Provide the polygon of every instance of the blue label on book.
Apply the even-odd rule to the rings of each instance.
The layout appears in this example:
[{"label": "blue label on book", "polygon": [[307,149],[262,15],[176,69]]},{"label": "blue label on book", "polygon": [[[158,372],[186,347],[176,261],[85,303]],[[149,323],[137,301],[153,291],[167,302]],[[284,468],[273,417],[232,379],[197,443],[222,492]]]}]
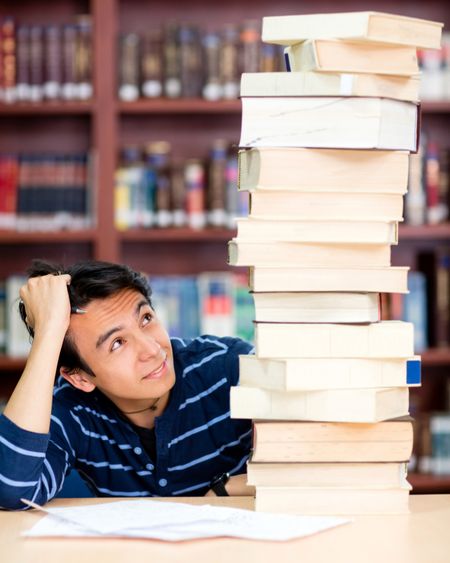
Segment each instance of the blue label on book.
[{"label": "blue label on book", "polygon": [[407,368],[406,381],[407,385],[421,385],[421,360],[407,360]]}]

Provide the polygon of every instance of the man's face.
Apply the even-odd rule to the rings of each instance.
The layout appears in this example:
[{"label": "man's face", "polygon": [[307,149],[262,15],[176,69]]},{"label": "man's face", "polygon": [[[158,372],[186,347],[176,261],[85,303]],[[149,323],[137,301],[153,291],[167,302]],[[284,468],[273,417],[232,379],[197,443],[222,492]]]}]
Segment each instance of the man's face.
[{"label": "man's face", "polygon": [[147,405],[149,400],[166,395],[175,383],[175,373],[170,338],[143,295],[133,290],[124,290],[106,299],[93,300],[85,307],[86,313],[72,315],[68,333],[75,343],[80,355],[96,376],[85,376],[90,383],[94,385],[124,411]]}]

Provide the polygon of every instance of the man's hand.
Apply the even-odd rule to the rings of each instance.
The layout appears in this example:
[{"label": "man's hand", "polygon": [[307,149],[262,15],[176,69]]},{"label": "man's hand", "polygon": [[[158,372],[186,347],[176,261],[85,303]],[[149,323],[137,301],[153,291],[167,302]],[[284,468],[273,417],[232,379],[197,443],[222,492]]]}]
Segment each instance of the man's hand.
[{"label": "man's hand", "polygon": [[[231,476],[230,478],[225,486],[229,496],[255,496],[255,487],[247,484],[247,474],[239,474],[241,475]],[[205,496],[216,496],[213,490],[209,490]]]},{"label": "man's hand", "polygon": [[67,285],[70,285],[71,276],[66,274],[56,276],[51,274],[43,276],[31,278],[21,288],[19,293],[25,307],[26,313],[26,322],[34,331],[36,335],[45,328],[49,328],[53,331],[59,331],[64,335],[69,327],[70,319],[70,303]]}]

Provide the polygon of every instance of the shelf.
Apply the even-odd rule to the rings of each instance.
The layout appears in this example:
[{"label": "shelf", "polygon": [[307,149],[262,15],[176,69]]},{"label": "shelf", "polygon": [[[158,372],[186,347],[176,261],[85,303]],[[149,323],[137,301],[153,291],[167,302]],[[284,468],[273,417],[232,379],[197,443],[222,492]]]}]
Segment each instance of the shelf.
[{"label": "shelf", "polygon": [[217,241],[222,242],[226,242],[236,235],[236,231],[234,230],[220,228],[214,229],[215,228],[201,229],[197,230],[188,228],[151,228],[149,229],[131,229],[127,231],[123,231],[119,235],[120,240],[125,241],[145,242],[149,241],[156,242],[212,242]]},{"label": "shelf", "polygon": [[18,103],[10,104],[0,103],[0,115],[4,116],[13,115],[39,115],[82,114],[89,114],[93,111],[94,105],[92,101],[84,102],[79,101],[73,102],[55,101],[57,102],[27,103]]},{"label": "shelf", "polygon": [[413,488],[413,493],[422,494],[450,493],[450,475],[446,476],[440,476],[429,474],[410,473],[408,476],[408,480]]},{"label": "shelf", "polygon": [[68,230],[43,232],[39,231],[21,232],[5,230],[0,230],[0,245],[5,244],[11,245],[12,244],[57,244],[75,242],[75,243],[94,242],[97,237],[97,232],[93,229],[87,229],[72,231]]},{"label": "shelf", "polygon": [[436,348],[427,350],[420,354],[422,361],[422,365],[427,367],[432,366],[443,366],[450,365],[450,348]]},{"label": "shelf", "polygon": [[191,98],[175,99],[158,98],[156,99],[144,99],[133,102],[118,102],[117,107],[119,112],[123,114],[159,114],[163,113],[170,114],[182,114],[186,113],[203,114],[241,114],[241,104],[240,100],[231,100],[209,101],[202,99]]},{"label": "shelf", "polygon": [[26,358],[13,358],[0,354],[0,371],[4,372],[9,371],[22,371],[25,365]]},{"label": "shelf", "polygon": [[433,225],[428,224],[415,226],[406,224],[399,224],[399,238],[400,244],[404,240],[420,240],[425,239],[429,240],[440,239],[450,239],[450,222]]},{"label": "shelf", "polygon": [[424,101],[421,103],[422,113],[450,113],[450,100],[445,100],[443,101]]}]

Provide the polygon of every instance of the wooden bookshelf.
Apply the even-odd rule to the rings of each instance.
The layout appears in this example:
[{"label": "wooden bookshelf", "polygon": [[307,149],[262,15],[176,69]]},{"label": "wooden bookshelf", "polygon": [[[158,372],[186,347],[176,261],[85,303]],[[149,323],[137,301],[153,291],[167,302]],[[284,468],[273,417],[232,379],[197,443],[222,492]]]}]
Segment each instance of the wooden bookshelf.
[{"label": "wooden bookshelf", "polygon": [[133,102],[118,102],[117,106],[120,113],[125,114],[159,114],[163,113],[176,115],[185,113],[206,114],[228,114],[226,113],[239,114],[241,111],[241,104],[240,100],[209,101],[201,99],[192,98],[176,99],[159,98],[157,99],[144,99]]},{"label": "wooden bookshelf", "polygon": [[445,223],[430,225],[431,224],[415,226],[417,225],[400,224],[399,229],[399,236],[400,244],[402,240],[415,240],[419,241],[424,240],[438,240],[442,239],[446,240],[450,240],[450,222]]},{"label": "wooden bookshelf", "polygon": [[430,474],[410,473],[408,476],[408,480],[413,488],[412,494],[427,494],[450,493],[450,475],[444,476],[439,476]]},{"label": "wooden bookshelf", "polygon": [[56,102],[30,103],[11,103],[13,104],[0,103],[0,116],[24,115],[69,115],[90,114],[94,108],[94,103],[91,101],[81,102],[74,102],[54,101]]},{"label": "wooden bookshelf", "polygon": [[225,243],[236,235],[236,231],[227,229],[215,229],[211,228],[198,230],[187,228],[168,228],[166,229],[131,229],[120,233],[119,237],[122,241],[157,242],[200,242],[211,242],[215,241]]},{"label": "wooden bookshelf", "polygon": [[26,231],[20,232],[16,231],[0,230],[0,245],[40,244],[45,243],[57,244],[93,242],[96,240],[97,232],[95,229],[85,229],[81,230],[62,230],[45,232],[37,231]]}]

